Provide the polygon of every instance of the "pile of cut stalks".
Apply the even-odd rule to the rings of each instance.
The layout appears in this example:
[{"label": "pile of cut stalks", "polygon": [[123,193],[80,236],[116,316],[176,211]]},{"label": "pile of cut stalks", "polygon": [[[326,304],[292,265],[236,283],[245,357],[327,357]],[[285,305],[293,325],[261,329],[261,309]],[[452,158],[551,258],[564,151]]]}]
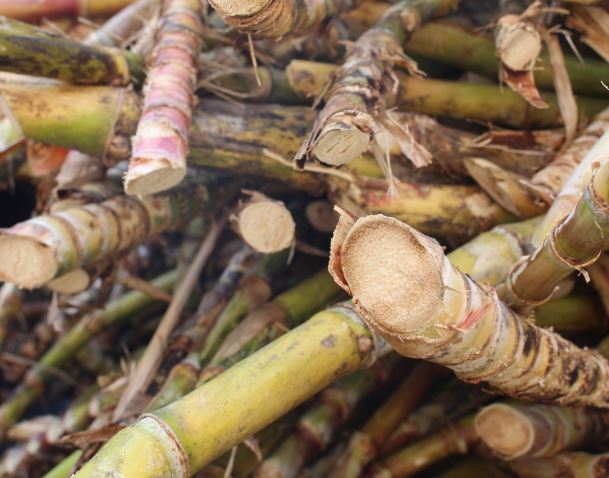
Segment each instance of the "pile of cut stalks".
[{"label": "pile of cut stalks", "polygon": [[0,476],[4,478],[397,478],[609,478],[609,139],[609,3],[602,0],[0,0]]}]

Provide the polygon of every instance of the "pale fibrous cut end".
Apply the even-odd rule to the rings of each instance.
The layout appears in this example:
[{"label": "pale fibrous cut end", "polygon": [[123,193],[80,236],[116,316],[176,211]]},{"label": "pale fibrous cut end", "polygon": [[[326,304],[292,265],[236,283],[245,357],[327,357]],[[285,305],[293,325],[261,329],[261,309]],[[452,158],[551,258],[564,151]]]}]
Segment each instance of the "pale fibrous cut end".
[{"label": "pale fibrous cut end", "polygon": [[293,244],[295,235],[295,224],[291,214],[282,202],[266,200],[266,201],[254,202],[248,205],[239,213],[238,222],[239,232],[246,243],[255,250],[262,253],[274,253],[285,249],[289,247]]},{"label": "pale fibrous cut end", "polygon": [[153,194],[167,190],[179,184],[184,178],[186,174],[186,166],[174,167],[168,161],[161,159],[155,159],[140,162],[140,163],[130,167],[125,177],[125,193],[129,195],[137,195],[141,196],[146,195]]},{"label": "pale fibrous cut end", "polygon": [[493,404],[480,411],[476,417],[475,424],[476,431],[484,443],[496,453],[507,459],[515,459],[527,453],[533,445],[534,441],[534,431],[529,419],[515,408],[504,404]]},{"label": "pale fibrous cut end", "polygon": [[91,284],[91,276],[86,270],[79,268],[67,273],[47,283],[47,287],[55,292],[67,294],[73,294],[81,292],[87,289]]},{"label": "pale fibrous cut end", "polygon": [[443,256],[442,249],[436,242],[396,219],[380,215],[373,215],[357,220],[346,236],[339,251],[343,274],[353,296],[374,324],[383,332],[391,336],[400,338],[421,332],[434,318],[442,302],[444,286],[441,274],[442,264],[439,258]]},{"label": "pale fibrous cut end", "polygon": [[28,237],[10,236],[0,236],[0,276],[0,281],[13,283],[20,287],[29,289],[41,286],[56,276],[58,264],[51,249],[44,244]]},{"label": "pale fibrous cut end", "polygon": [[216,11],[223,16],[236,17],[244,17],[254,15],[263,10],[272,0],[211,0],[210,2]]},{"label": "pale fibrous cut end", "polygon": [[541,36],[531,23],[524,21],[518,21],[517,17],[510,15],[503,18],[498,25],[499,30],[496,39],[497,52],[502,63],[512,70],[517,71],[530,70],[534,65],[536,60],[541,52],[542,46]]},{"label": "pale fibrous cut end", "polygon": [[320,162],[334,166],[346,165],[359,157],[368,150],[370,143],[370,135],[362,131],[355,127],[344,129],[333,129],[321,135],[313,149],[313,154]]}]

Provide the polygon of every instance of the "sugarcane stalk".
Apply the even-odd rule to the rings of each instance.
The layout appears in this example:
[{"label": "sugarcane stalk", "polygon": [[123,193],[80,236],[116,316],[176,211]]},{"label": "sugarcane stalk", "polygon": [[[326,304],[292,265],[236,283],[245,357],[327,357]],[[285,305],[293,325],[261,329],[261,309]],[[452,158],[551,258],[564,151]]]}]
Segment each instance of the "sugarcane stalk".
[{"label": "sugarcane stalk", "polygon": [[[452,66],[477,73],[493,79],[498,77],[497,58],[492,40],[468,30],[464,27],[446,22],[429,22],[416,31],[411,39],[405,46],[405,51]],[[565,62],[573,88],[574,93],[596,96],[604,96],[601,82],[607,75],[607,65],[603,62],[587,58],[584,63],[572,55],[565,55]],[[547,54],[542,51],[540,58],[541,68],[535,68],[533,72],[536,85],[543,89],[553,90],[553,73]]]},{"label": "sugarcane stalk", "polygon": [[124,41],[129,39],[132,35],[145,25],[146,21],[154,12],[158,7],[160,0],[138,0],[128,5],[127,5],[106,21],[102,26],[88,35],[84,42],[84,44],[111,47],[120,47]]},{"label": "sugarcane stalk", "polygon": [[34,21],[49,17],[79,16],[83,17],[106,16],[115,12],[130,4],[134,0],[64,0],[60,1],[56,0],[2,0],[0,3],[0,15],[14,18],[26,21]]},{"label": "sugarcane stalk", "polygon": [[295,431],[291,433],[273,453],[260,464],[254,476],[258,478],[296,478],[303,467],[315,457],[326,449],[340,429],[350,418],[359,402],[389,377],[389,364],[381,363],[374,367],[356,372],[338,382],[323,392],[318,402],[307,410],[300,417]]},{"label": "sugarcane stalk", "polygon": [[14,284],[8,283],[4,283],[0,288],[0,347],[1,347],[7,335],[7,329],[11,321],[20,315],[23,306],[22,295],[18,288]]},{"label": "sugarcane stalk", "polygon": [[188,149],[188,132],[192,117],[192,109],[197,72],[197,57],[202,45],[202,8],[200,0],[162,0],[160,27],[156,34],[157,42],[148,60],[149,68],[146,83],[143,111],[133,142],[133,149],[128,171],[125,177],[125,192],[130,195],[139,195],[150,194],[169,189],[182,181],[186,174],[186,157]]},{"label": "sugarcane stalk", "polygon": [[361,430],[353,434],[345,450],[338,459],[334,468],[329,476],[331,478],[355,478],[359,476],[367,465],[377,458],[384,443],[401,421],[415,409],[425,394],[442,374],[442,370],[428,363],[423,362],[416,365],[411,372],[394,393],[383,404],[364,425]]},{"label": "sugarcane stalk", "polygon": [[[581,349],[549,330],[539,328],[516,314],[499,301],[494,291],[478,284],[450,264],[437,242],[395,219],[377,215],[356,220],[342,216],[333,239],[330,268],[335,279],[354,297],[360,311],[377,331],[391,343],[399,353],[414,358],[421,358],[450,367],[460,379],[467,381],[484,381],[502,393],[513,397],[561,404],[609,408],[609,391],[605,377],[609,374],[609,362],[594,352]],[[374,244],[374,262],[364,262],[359,258],[371,258],[369,244]]]},{"label": "sugarcane stalk", "polygon": [[[223,340],[244,316],[268,300],[271,295],[270,281],[275,274],[281,270],[287,258],[284,254],[277,254],[262,259],[258,267],[243,277],[238,288],[211,324],[205,322],[196,324],[188,333],[191,344],[189,354],[171,369],[161,388],[147,406],[147,410],[154,410],[175,401],[191,391],[195,387],[203,364],[212,357],[220,346]],[[223,274],[225,283],[241,268],[239,256],[235,262],[231,261]]]},{"label": "sugarcane stalk", "polygon": [[534,316],[535,323],[541,327],[551,327],[557,332],[563,335],[582,333],[603,333],[606,329],[607,325],[606,320],[606,312],[595,297],[585,294],[574,293],[567,296],[551,300],[541,305],[535,309]]},{"label": "sugarcane stalk", "polygon": [[473,411],[477,407],[483,403],[490,400],[490,395],[480,393],[480,389],[456,380],[451,380],[433,397],[414,411],[406,420],[402,422],[386,440],[381,450],[381,456],[389,455],[437,430],[443,425]]},{"label": "sugarcane stalk", "polygon": [[215,220],[211,224],[205,238],[197,249],[196,254],[188,254],[184,259],[191,263],[181,271],[178,265],[178,273],[180,278],[168,307],[157,327],[142,357],[138,362],[131,376],[118,404],[115,408],[113,417],[116,422],[128,416],[128,406],[137,395],[149,387],[158,370],[168,345],[170,336],[177,324],[189,298],[194,289],[202,271],[213,251],[225,225],[225,220]]},{"label": "sugarcane stalk", "polygon": [[528,459],[511,464],[511,469],[516,473],[519,478],[594,478],[606,476],[609,465],[609,454],[605,453],[596,455],[582,452],[571,452],[548,458]]},{"label": "sugarcane stalk", "polygon": [[[375,349],[369,333],[349,307],[338,306],[318,314],[305,323],[180,400],[152,414],[143,416],[136,424],[119,432],[74,477],[79,478],[98,476],[104,473],[117,473],[126,478],[141,478],[163,476],[188,476],[195,473],[215,458],[339,378],[353,372],[368,362]],[[295,369],[303,373],[294,374]]]},{"label": "sugarcane stalk", "polygon": [[283,202],[268,197],[262,193],[255,191],[247,191],[249,198],[239,205],[233,221],[233,227],[248,245],[258,252],[267,254],[279,252],[292,246],[295,241],[295,223],[292,215]]},{"label": "sugarcane stalk", "polygon": [[387,195],[388,183],[382,180],[362,180],[356,183],[350,183],[346,186],[332,178],[327,181],[339,184],[330,194],[331,199],[337,204],[346,209],[366,213],[383,213],[407,222],[431,235],[443,237],[454,237],[460,239],[468,239],[496,225],[513,221],[515,217],[492,201],[490,197],[483,193],[477,187],[433,184],[416,184],[401,182],[394,187],[398,196]]},{"label": "sugarcane stalk", "polygon": [[[85,316],[65,335],[61,337],[27,373],[25,380],[14,392],[12,396],[0,406],[0,440],[4,435],[7,428],[17,421],[30,404],[40,396],[44,389],[44,385],[54,377],[52,370],[57,368],[61,369],[73,358],[75,354],[93,338],[97,332],[121,323],[134,313],[156,304],[154,299],[138,291],[132,291],[107,304],[105,309],[97,311]],[[167,291],[171,289],[177,280],[177,274],[174,270],[160,276],[151,283],[155,286]]]},{"label": "sugarcane stalk", "polygon": [[99,86],[82,87],[63,84],[54,81],[2,73],[0,77],[2,92],[10,107],[27,137],[73,149],[105,159],[109,158],[114,161],[127,158],[130,150],[130,138],[134,131],[140,114],[139,101],[137,95],[124,89]]},{"label": "sugarcane stalk", "polygon": [[[517,94],[494,85],[427,79],[406,76],[398,72],[399,86],[396,99],[397,106],[411,111],[436,116],[443,116],[461,119],[471,119],[490,122],[514,128],[528,128],[532,127],[543,128],[558,126],[562,124],[556,96],[550,93],[544,94],[549,108],[541,110],[532,107]],[[304,96],[316,95],[332,73],[336,73],[336,65],[298,60],[293,60],[286,70],[288,80],[294,91]],[[586,97],[579,97],[578,104],[581,114],[590,117],[602,111],[606,106],[605,102]]]},{"label": "sugarcane stalk", "polygon": [[79,461],[83,453],[82,450],[76,450],[45,474],[42,478],[69,478],[72,471]]},{"label": "sugarcane stalk", "polygon": [[519,458],[537,458],[553,456],[566,450],[577,449],[604,442],[608,438],[607,427],[609,420],[607,413],[544,405],[525,405],[502,403],[496,403],[486,407],[476,414],[475,428],[482,441],[496,454],[505,460],[513,460]]},{"label": "sugarcane stalk", "polygon": [[0,17],[0,43],[3,53],[0,70],[10,72],[52,78],[71,83],[125,85],[129,83],[132,78],[138,81],[142,79],[144,65],[139,56],[125,51],[91,46],[80,43],[18,21]]},{"label": "sugarcane stalk", "polygon": [[150,196],[139,199],[121,196],[110,199],[99,204],[92,204],[34,218],[0,232],[0,254],[7,254],[7,258],[0,267],[0,278],[26,288],[34,288],[76,269],[111,257],[163,232],[177,229],[197,212],[198,199],[190,190],[162,195]]},{"label": "sugarcane stalk", "polygon": [[199,386],[211,378],[254,352],[275,338],[287,329],[291,329],[299,325],[319,309],[327,305],[341,293],[340,289],[334,285],[326,270],[322,270],[249,313],[242,321],[225,339],[222,344],[207,364],[208,370],[203,370],[198,382]]},{"label": "sugarcane stalk", "polygon": [[406,130],[397,128],[385,111],[393,105],[398,85],[393,70],[398,66],[404,66],[414,72],[418,71],[415,65],[404,53],[401,46],[421,23],[430,18],[446,13],[458,5],[457,0],[438,0],[423,2],[416,0],[402,0],[388,10],[375,26],[359,37],[348,53],[345,62],[334,74],[328,90],[325,106],[320,112],[309,134],[295,158],[296,164],[302,167],[306,161],[315,158],[324,163],[336,166],[349,163],[366,151],[379,131],[386,131],[397,139],[403,153],[418,167],[431,163],[430,153],[415,142]]},{"label": "sugarcane stalk", "polygon": [[560,222],[575,208],[585,189],[589,185],[594,169],[593,167],[596,162],[604,160],[609,152],[609,131],[606,127],[606,121],[602,120],[604,122],[599,125],[602,129],[602,136],[598,139],[587,153],[571,173],[568,179],[563,184],[541,224],[537,228],[531,240],[532,245],[536,247],[541,246],[546,239]]},{"label": "sugarcane stalk", "polygon": [[287,37],[309,34],[323,27],[336,16],[357,6],[362,0],[314,0],[310,1],[292,0],[269,1],[265,0],[244,0],[237,3],[226,0],[213,0],[209,2],[226,24],[244,33],[250,34],[257,38],[266,38],[281,39]]},{"label": "sugarcane stalk", "polygon": [[530,255],[522,258],[512,269],[501,292],[503,300],[510,304],[525,305],[537,305],[547,301],[551,297],[559,283],[575,271],[579,271],[596,261],[606,246],[609,229],[609,192],[606,185],[609,181],[609,161],[600,166],[596,165],[591,180],[573,211],[555,227],[543,244]]},{"label": "sugarcane stalk", "polygon": [[383,459],[373,466],[371,476],[377,478],[404,478],[412,476],[443,459],[456,454],[466,454],[479,439],[476,433],[474,425],[475,415],[468,415],[453,423],[449,424],[438,432],[388,457]]}]

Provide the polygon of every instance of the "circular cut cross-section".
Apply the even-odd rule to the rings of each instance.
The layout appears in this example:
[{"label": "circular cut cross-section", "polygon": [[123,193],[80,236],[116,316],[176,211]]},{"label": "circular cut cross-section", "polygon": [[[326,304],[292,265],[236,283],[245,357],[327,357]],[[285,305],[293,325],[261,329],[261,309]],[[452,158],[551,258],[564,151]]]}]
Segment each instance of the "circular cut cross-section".
[{"label": "circular cut cross-section", "polygon": [[16,284],[20,287],[31,289],[43,285],[55,276],[58,265],[51,249],[45,245],[29,237],[9,236],[0,236],[0,275],[0,280]]},{"label": "circular cut cross-section", "polygon": [[514,459],[527,453],[533,445],[534,439],[534,430],[528,418],[516,409],[507,405],[501,404],[494,404],[485,408],[478,413],[475,422],[476,431],[486,445],[494,451],[507,459]]},{"label": "circular cut cross-section", "polygon": [[261,201],[249,204],[241,211],[238,217],[238,226],[239,232],[245,242],[255,250],[262,253],[271,253],[283,250],[291,246],[294,241],[295,233],[295,223],[290,213],[284,205],[278,201]]}]

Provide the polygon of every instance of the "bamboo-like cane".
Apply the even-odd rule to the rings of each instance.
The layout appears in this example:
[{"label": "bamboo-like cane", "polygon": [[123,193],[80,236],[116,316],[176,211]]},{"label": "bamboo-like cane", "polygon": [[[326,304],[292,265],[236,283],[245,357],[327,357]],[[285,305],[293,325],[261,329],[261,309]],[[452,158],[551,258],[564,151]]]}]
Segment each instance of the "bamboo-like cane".
[{"label": "bamboo-like cane", "polygon": [[415,141],[407,131],[396,126],[385,111],[393,105],[397,84],[393,71],[396,66],[404,66],[414,72],[418,71],[416,65],[404,54],[401,46],[421,23],[428,19],[448,12],[458,4],[458,0],[436,0],[430,1],[402,0],[388,10],[375,26],[359,37],[350,50],[344,63],[334,74],[330,84],[325,106],[319,114],[311,132],[295,157],[296,164],[302,167],[305,162],[314,158],[324,163],[337,166],[349,163],[366,151],[379,131],[388,131],[398,142],[403,153],[417,166],[422,166],[431,162],[430,154]]},{"label": "bamboo-like cane", "polygon": [[439,431],[420,441],[382,460],[373,466],[372,477],[377,478],[406,478],[414,475],[443,459],[456,454],[466,454],[479,439],[474,426],[475,415],[468,415],[453,423],[451,423]]},{"label": "bamboo-like cane", "polygon": [[346,448],[337,460],[329,478],[358,478],[366,466],[377,458],[384,443],[401,421],[417,407],[424,395],[441,375],[443,370],[428,363],[423,362],[416,365],[400,386],[363,426],[361,430],[353,434]]},{"label": "bamboo-like cane", "polygon": [[160,25],[157,35],[157,43],[149,60],[149,71],[147,77],[143,110],[133,142],[133,151],[125,181],[125,192],[130,195],[139,195],[150,194],[168,189],[181,182],[186,173],[186,157],[188,149],[188,131],[191,123],[192,109],[197,72],[197,64],[196,59],[202,44],[202,8],[200,0],[163,0],[162,4]]},{"label": "bamboo-like cane", "polygon": [[[301,415],[295,431],[289,435],[273,453],[260,464],[254,476],[258,478],[296,478],[304,465],[309,462],[328,447],[341,427],[349,420],[359,402],[383,382],[388,380],[390,363],[379,363],[375,367],[357,372],[343,379],[324,391],[321,396],[319,402],[311,407]],[[392,362],[396,362],[396,357],[392,355]]]},{"label": "bamboo-like cane", "polygon": [[161,476],[173,476],[185,478],[195,473],[212,460],[339,378],[353,372],[368,362],[375,351],[369,332],[349,307],[339,306],[320,313],[305,323],[180,400],[152,414],[143,416],[136,424],[119,432],[76,474],[75,478],[97,477],[106,473],[114,473],[126,478],[151,478]]},{"label": "bamboo-like cane", "polygon": [[523,257],[513,268],[506,281],[501,297],[510,304],[525,305],[538,305],[546,301],[551,297],[559,283],[575,271],[580,271],[597,260],[609,241],[609,160],[595,170],[588,185],[576,206],[568,216],[555,227],[544,243],[529,256]]},{"label": "bamboo-like cane", "polygon": [[484,443],[494,452],[502,458],[508,460],[527,457],[532,458],[548,457],[570,449],[577,449],[603,442],[609,438],[608,432],[609,415],[606,413],[544,405],[524,405],[496,403],[482,409],[476,416],[476,431]]},{"label": "bamboo-like cane", "polygon": [[306,34],[310,34],[319,29],[334,17],[357,6],[362,0],[315,0],[311,1],[289,0],[268,1],[264,0],[242,0],[238,2],[233,2],[229,0],[212,0],[210,3],[216,11],[228,25],[242,32],[250,34],[258,38],[270,38],[279,39],[290,36],[298,36]]},{"label": "bamboo-like cane", "polygon": [[[71,360],[77,352],[91,340],[97,332],[125,320],[135,312],[155,304],[154,299],[138,291],[134,291],[125,294],[107,305],[105,309],[86,315],[65,335],[54,344],[45,354],[36,365],[29,370],[23,384],[15,391],[11,397],[0,406],[0,441],[5,434],[7,427],[16,422],[26,409],[43,391],[44,385],[54,377],[52,369],[61,368]],[[166,291],[171,289],[177,279],[177,271],[171,271],[159,277],[152,284]]]},{"label": "bamboo-like cane", "polygon": [[26,24],[0,17],[0,46],[3,52],[2,71],[53,78],[72,83],[126,85],[133,78],[142,80],[144,65],[138,55],[113,49],[84,45],[80,43]]},{"label": "bamboo-like cane", "polygon": [[177,229],[196,213],[199,204],[192,192],[177,192],[170,194],[151,196],[140,199],[119,196],[97,204],[91,204],[34,218],[0,232],[0,253],[6,258],[0,267],[0,278],[26,288],[38,287],[73,270],[113,256],[165,231]]},{"label": "bamboo-like cane", "polygon": [[484,381],[501,392],[511,396],[561,404],[609,408],[609,363],[595,352],[581,349],[549,330],[539,328],[517,315],[500,302],[493,290],[480,285],[451,265],[438,243],[397,220],[380,215],[355,220],[343,215],[333,238],[330,269],[338,283],[353,295],[359,309],[375,328],[402,354],[410,357],[427,359],[450,368],[462,379],[468,381]]}]

